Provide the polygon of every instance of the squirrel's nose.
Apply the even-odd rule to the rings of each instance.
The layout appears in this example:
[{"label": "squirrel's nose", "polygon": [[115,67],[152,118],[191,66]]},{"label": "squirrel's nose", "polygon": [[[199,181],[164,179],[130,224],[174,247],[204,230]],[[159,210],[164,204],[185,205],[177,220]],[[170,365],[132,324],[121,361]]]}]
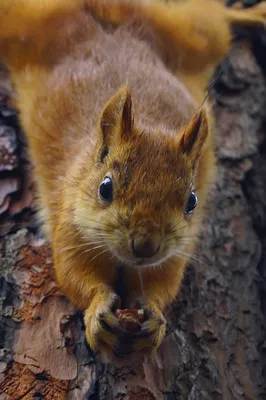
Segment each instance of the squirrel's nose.
[{"label": "squirrel's nose", "polygon": [[135,257],[142,258],[149,258],[155,255],[158,251],[160,247],[160,239],[159,235],[152,235],[138,234],[136,233],[132,235],[132,240],[131,244],[133,253]]}]

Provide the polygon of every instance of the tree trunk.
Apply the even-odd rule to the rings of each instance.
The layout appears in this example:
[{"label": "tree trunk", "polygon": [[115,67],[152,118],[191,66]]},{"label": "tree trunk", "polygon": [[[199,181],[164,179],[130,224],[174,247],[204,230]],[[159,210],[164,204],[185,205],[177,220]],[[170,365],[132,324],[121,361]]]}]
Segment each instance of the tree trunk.
[{"label": "tree trunk", "polygon": [[[0,211],[1,215],[0,262],[0,399],[70,399],[174,399],[204,400],[211,399],[251,399],[262,400],[266,398],[265,310],[266,254],[266,158],[265,122],[266,118],[266,85],[265,80],[266,64],[263,54],[265,50],[263,34],[253,32],[252,39],[242,38],[219,69],[222,73],[212,88],[213,109],[217,118],[215,131],[218,160],[218,177],[209,197],[209,212],[203,224],[199,248],[194,261],[188,267],[180,294],[169,312],[170,332],[155,363],[148,362],[136,370],[132,367],[116,368],[98,363],[85,342],[82,315],[72,307],[56,286],[50,249],[40,235],[34,216],[34,185],[31,179],[30,165],[25,154],[25,145],[12,106],[10,88],[5,71],[0,69]],[[151,390],[144,389],[147,384]]]}]

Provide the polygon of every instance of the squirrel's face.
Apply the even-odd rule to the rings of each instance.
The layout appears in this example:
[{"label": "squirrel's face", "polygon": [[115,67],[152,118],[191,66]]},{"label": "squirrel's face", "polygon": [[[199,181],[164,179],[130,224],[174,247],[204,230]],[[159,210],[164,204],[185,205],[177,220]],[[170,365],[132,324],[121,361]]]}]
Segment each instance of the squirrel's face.
[{"label": "squirrel's face", "polygon": [[159,265],[171,256],[184,257],[184,249],[194,228],[192,222],[198,201],[195,183],[198,159],[207,134],[207,123],[204,111],[200,112],[180,135],[164,135],[162,131],[157,133],[138,129],[133,125],[130,94],[128,88],[122,88],[107,104],[101,116],[99,127],[101,138],[97,152],[95,169],[86,173],[84,164],[82,168],[82,176],[79,181],[82,191],[75,205],[75,220],[85,238],[96,254],[107,252],[124,264],[144,266]]}]

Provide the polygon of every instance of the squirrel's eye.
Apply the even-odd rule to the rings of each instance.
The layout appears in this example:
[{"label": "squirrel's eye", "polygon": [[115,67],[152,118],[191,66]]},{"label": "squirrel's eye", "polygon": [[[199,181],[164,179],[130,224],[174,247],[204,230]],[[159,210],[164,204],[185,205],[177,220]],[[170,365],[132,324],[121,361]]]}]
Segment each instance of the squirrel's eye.
[{"label": "squirrel's eye", "polygon": [[100,185],[99,192],[101,199],[108,202],[112,202],[113,198],[113,186],[111,178],[107,176],[104,179]]},{"label": "squirrel's eye", "polygon": [[194,210],[198,203],[198,199],[194,191],[192,191],[189,197],[186,208],[184,212],[186,214],[191,214],[193,210]]}]

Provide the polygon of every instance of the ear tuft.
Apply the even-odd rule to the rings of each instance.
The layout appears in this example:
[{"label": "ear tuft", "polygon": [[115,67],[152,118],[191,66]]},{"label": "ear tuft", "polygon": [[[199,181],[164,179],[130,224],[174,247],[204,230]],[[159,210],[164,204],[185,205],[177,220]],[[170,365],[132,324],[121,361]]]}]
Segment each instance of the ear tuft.
[{"label": "ear tuft", "polygon": [[194,158],[198,158],[201,152],[203,146],[208,135],[208,129],[209,131],[207,113],[205,109],[206,108],[202,108],[193,118],[185,130],[180,140],[180,147],[183,152],[189,155]]},{"label": "ear tuft", "polygon": [[122,134],[126,135],[132,131],[133,120],[132,117],[132,103],[131,94],[129,90],[126,94],[126,98],[123,106],[122,119]]},{"label": "ear tuft", "polygon": [[101,115],[100,120],[100,130],[102,136],[103,146],[109,147],[113,141],[121,139],[127,139],[130,135],[133,127],[132,108],[131,92],[129,86],[122,86],[116,93],[107,103],[104,108]]}]

